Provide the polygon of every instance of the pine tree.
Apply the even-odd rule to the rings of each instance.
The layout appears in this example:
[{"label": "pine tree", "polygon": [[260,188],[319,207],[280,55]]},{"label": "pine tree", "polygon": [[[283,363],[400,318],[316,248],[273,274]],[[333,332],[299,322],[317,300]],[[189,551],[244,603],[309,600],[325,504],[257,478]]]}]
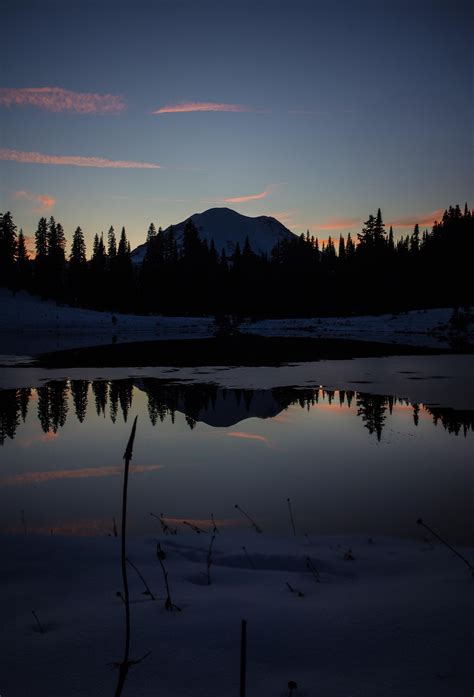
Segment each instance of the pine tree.
[{"label": "pine tree", "polygon": [[151,222],[148,229],[147,234],[147,240],[146,238],[147,243],[149,242],[157,236],[157,233],[156,228],[153,222]]},{"label": "pine tree", "polygon": [[107,255],[110,263],[117,255],[117,246],[115,232],[113,226],[110,226],[108,233],[108,238]]},{"label": "pine tree", "polygon": [[39,220],[37,229],[35,233],[35,241],[36,259],[41,260],[46,258],[48,253],[48,228],[46,218],[43,217]]},{"label": "pine tree", "polygon": [[74,233],[71,248],[68,271],[68,292],[72,302],[76,304],[82,303],[87,296],[87,273],[86,248],[83,231],[80,227],[77,227]]},{"label": "pine tree", "polygon": [[374,244],[377,250],[381,250],[385,246],[386,240],[385,226],[383,222],[382,216],[381,209],[379,208],[376,216],[373,230]]},{"label": "pine tree", "polygon": [[[70,258],[70,265],[78,267],[83,267],[86,263],[86,248],[83,231],[80,227],[77,227],[74,233],[73,238],[71,249]],[[97,246],[98,244],[98,237],[97,239]]]},{"label": "pine tree", "polygon": [[414,227],[414,231],[411,237],[410,244],[410,250],[412,254],[416,254],[419,252],[420,248],[420,237],[419,226],[417,222]]},{"label": "pine tree", "polygon": [[15,258],[17,249],[16,228],[11,214],[9,211],[1,216],[0,221],[0,284],[9,286],[13,283]]},{"label": "pine tree", "polygon": [[344,238],[341,233],[339,240],[338,251],[338,258],[340,263],[344,263],[345,261],[346,255],[345,242]]},{"label": "pine tree", "polygon": [[18,236],[15,269],[15,283],[16,287],[24,289],[30,289],[31,279],[31,270],[28,251],[26,245],[25,237],[22,229],[20,229]]}]

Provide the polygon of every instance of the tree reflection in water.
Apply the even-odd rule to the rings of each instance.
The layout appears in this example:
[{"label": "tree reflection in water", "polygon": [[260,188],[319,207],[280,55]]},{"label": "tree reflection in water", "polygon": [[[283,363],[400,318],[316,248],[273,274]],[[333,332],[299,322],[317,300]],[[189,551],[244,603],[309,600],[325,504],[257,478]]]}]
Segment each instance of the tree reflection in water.
[{"label": "tree reflection in water", "polygon": [[382,439],[384,428],[395,407],[411,409],[415,426],[419,425],[420,413],[428,414],[435,425],[440,425],[449,433],[457,436],[474,430],[474,411],[427,406],[390,396],[343,390],[335,391],[319,388],[305,388],[281,387],[265,390],[227,389],[211,384],[194,384],[172,383],[153,378],[110,380],[69,380],[51,381],[37,388],[25,388],[0,391],[0,445],[14,438],[19,427],[26,419],[31,402],[37,402],[37,416],[43,431],[56,433],[67,421],[69,396],[73,397],[71,409],[80,423],[84,422],[87,414],[88,400],[92,399],[98,416],[109,417],[114,424],[120,414],[126,423],[132,405],[135,391],[139,390],[147,395],[147,405],[150,422],[155,425],[169,417],[174,424],[177,411],[184,414],[187,423],[192,430],[199,421],[218,427],[229,427],[246,418],[272,418],[294,404],[308,410],[314,406],[324,403],[333,408],[351,409],[354,401],[362,424],[378,441]]}]

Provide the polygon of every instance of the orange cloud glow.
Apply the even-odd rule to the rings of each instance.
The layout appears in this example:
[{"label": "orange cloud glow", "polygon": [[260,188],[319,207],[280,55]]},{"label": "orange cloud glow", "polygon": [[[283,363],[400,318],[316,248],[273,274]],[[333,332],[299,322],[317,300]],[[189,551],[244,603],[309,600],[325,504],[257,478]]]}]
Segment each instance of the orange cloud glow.
[{"label": "orange cloud glow", "polygon": [[[20,439],[18,442],[21,447],[25,447],[27,448],[37,443],[47,443],[53,441],[59,437],[59,433],[53,431],[49,431],[43,434],[24,440]],[[28,248],[28,241],[27,243],[27,250]],[[33,399],[36,397],[32,397]]]},{"label": "orange cloud glow", "polygon": [[238,431],[229,432],[225,435],[231,437],[243,439],[254,440],[262,442],[268,447],[270,448],[269,440],[265,437],[260,435],[244,432]]},{"label": "orange cloud glow", "polygon": [[31,152],[8,149],[0,149],[0,160],[24,163],[58,165],[65,165],[82,167],[105,168],[118,168],[122,169],[126,168],[135,169],[159,169],[161,165],[149,163],[129,161],[116,161],[98,157],[68,156],[59,156],[47,155],[32,151]]},{"label": "orange cloud glow", "polygon": [[19,199],[24,199],[35,203],[38,205],[32,211],[40,213],[50,210],[56,203],[56,199],[51,196],[43,194],[35,194],[31,192],[25,191],[15,191],[15,197]]},{"label": "orange cloud glow", "polygon": [[437,209],[431,213],[423,215],[410,217],[404,217],[391,220],[386,224],[394,227],[409,228],[414,228],[415,224],[417,224],[421,227],[431,227],[435,221],[440,221],[442,218],[444,213],[444,209]]},{"label": "orange cloud glow", "polygon": [[245,196],[233,197],[225,198],[223,202],[230,203],[241,203],[250,201],[255,200],[259,200],[267,197],[271,192],[271,187],[267,187],[264,191],[260,193],[247,195]]},{"label": "orange cloud glow", "polygon": [[253,109],[245,106],[233,104],[208,102],[188,102],[174,105],[166,105],[159,109],[152,112],[154,114],[177,113],[204,112],[232,112],[236,113],[253,111]]},{"label": "orange cloud glow", "polygon": [[314,229],[321,230],[344,230],[361,224],[361,219],[357,217],[334,217],[320,223],[313,223],[310,227]]},{"label": "orange cloud glow", "polygon": [[120,96],[108,94],[85,93],[72,91],[57,87],[41,87],[39,88],[0,88],[0,105],[9,107],[14,106],[31,106],[53,112],[69,112],[79,114],[117,114],[126,109],[126,105]]},{"label": "orange cloud glow", "polygon": [[[108,466],[110,467],[87,468],[72,470],[56,470],[41,472],[31,472],[15,475],[8,475],[0,478],[0,486],[7,486],[41,484],[51,481],[69,479],[97,478],[111,476],[120,476],[123,472],[123,466]],[[159,470],[164,466],[160,465],[142,466],[140,465],[130,465],[131,472],[139,473]]]}]

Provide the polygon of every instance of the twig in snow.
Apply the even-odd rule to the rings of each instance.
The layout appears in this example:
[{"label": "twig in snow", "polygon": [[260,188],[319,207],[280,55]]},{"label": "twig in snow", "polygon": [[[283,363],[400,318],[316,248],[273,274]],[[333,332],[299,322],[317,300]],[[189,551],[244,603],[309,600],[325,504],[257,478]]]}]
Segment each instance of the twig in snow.
[{"label": "twig in snow", "polygon": [[196,525],[186,521],[183,521],[183,524],[186,525],[192,529],[192,530],[198,534],[207,534],[207,531],[201,528],[200,528]]},{"label": "twig in snow", "polygon": [[474,579],[474,567],[466,558],[439,535],[426,524],[424,522],[420,517],[417,521],[417,524],[422,526],[430,532],[430,533],[447,547],[467,565],[471,572],[471,575]]},{"label": "twig in snow", "polygon": [[129,593],[126,560],[126,534],[128,482],[130,463],[132,457],[137,421],[136,415],[125,451],[124,456],[125,463],[124,472],[122,503],[121,540],[121,565],[123,588],[123,594],[120,592],[125,608],[125,640],[123,660],[119,663],[115,664],[119,671],[115,697],[119,697],[122,693],[130,667],[142,661],[148,654],[137,660],[130,660],[129,654],[130,650],[130,610]]},{"label": "twig in snow", "polygon": [[35,611],[33,610],[32,609],[32,613],[37,623],[40,633],[44,634],[46,633],[44,628],[41,623]]},{"label": "twig in snow", "polygon": [[177,528],[173,528],[171,527],[166,523],[162,513],[160,513],[160,516],[155,515],[154,513],[150,513],[151,516],[156,518],[160,523],[162,527],[162,530],[164,534],[175,535],[177,534]]},{"label": "twig in snow", "polygon": [[144,585],[145,589],[145,591],[141,594],[150,596],[152,601],[156,600],[156,599],[154,595],[150,589],[145,579],[139,570],[131,560],[127,558],[126,560],[135,571]]},{"label": "twig in snow", "polygon": [[296,536],[296,532],[294,520],[292,510],[290,498],[287,498],[287,502],[289,511],[290,519],[293,531],[294,536]]},{"label": "twig in snow", "polygon": [[308,569],[312,574],[316,581],[316,582],[320,583],[320,576],[319,572],[314,565],[310,557],[306,557],[306,566]]},{"label": "twig in snow", "polygon": [[211,521],[213,525],[213,533],[217,533],[219,532],[213,515],[211,512]]},{"label": "twig in snow", "polygon": [[252,526],[257,533],[262,533],[263,531],[257,523],[237,504],[235,504],[235,508],[241,512],[250,522]]},{"label": "twig in snow", "polygon": [[288,588],[290,591],[291,592],[295,594],[299,597],[304,597],[304,595],[300,590],[293,588],[287,581],[286,584]]},{"label": "twig in snow", "polygon": [[162,549],[160,543],[157,543],[157,547],[156,554],[162,570],[166,588],[167,598],[165,602],[165,609],[171,611],[174,609],[181,612],[181,608],[174,604],[171,599],[170,590],[168,579],[168,573],[163,563],[166,558],[166,554]]}]

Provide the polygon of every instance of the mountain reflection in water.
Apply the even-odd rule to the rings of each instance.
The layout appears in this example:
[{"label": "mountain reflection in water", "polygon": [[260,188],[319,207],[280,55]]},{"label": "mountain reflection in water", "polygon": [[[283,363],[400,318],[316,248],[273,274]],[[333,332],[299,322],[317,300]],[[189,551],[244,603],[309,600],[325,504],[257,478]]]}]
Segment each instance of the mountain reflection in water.
[{"label": "mountain reflection in water", "polygon": [[414,423],[417,427],[421,415],[426,416],[452,434],[466,436],[469,431],[474,431],[474,410],[457,410],[414,403],[393,396],[372,394],[355,391],[333,391],[320,388],[302,388],[280,387],[265,390],[225,389],[212,384],[194,384],[172,383],[153,378],[110,380],[65,380],[48,382],[37,388],[24,388],[0,391],[0,444],[14,438],[32,405],[36,406],[37,417],[45,434],[56,434],[73,414],[80,423],[85,422],[89,400],[93,400],[97,414],[109,418],[114,424],[120,414],[125,422],[132,407],[135,389],[146,394],[148,415],[153,426],[169,417],[173,423],[177,412],[183,413],[190,430],[200,421],[212,427],[229,427],[251,417],[263,419],[276,417],[293,405],[308,409],[315,405],[324,404],[333,409],[356,409],[361,425],[380,442],[385,427],[395,408],[411,410]]}]

